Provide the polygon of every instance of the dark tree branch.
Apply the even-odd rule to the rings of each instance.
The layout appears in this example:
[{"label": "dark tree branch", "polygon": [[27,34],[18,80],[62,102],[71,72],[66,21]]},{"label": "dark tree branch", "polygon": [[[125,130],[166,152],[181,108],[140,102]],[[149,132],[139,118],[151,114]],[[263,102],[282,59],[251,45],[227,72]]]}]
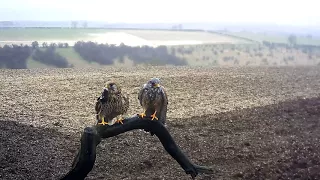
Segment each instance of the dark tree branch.
[{"label": "dark tree branch", "polygon": [[85,128],[83,133],[81,137],[81,146],[76,156],[73,161],[71,170],[61,179],[63,180],[83,180],[92,169],[96,158],[96,146],[100,143],[101,139],[97,132],[95,128],[88,127],[86,128]]},{"label": "dark tree branch", "polygon": [[213,171],[210,168],[196,165],[191,162],[180,149],[176,144],[172,137],[163,124],[157,121],[153,121],[148,118],[144,118],[142,119],[137,116],[134,116],[123,120],[123,124],[115,124],[111,126],[107,126],[97,125],[93,127],[89,127],[85,128],[81,138],[81,147],[72,165],[72,169],[60,180],[84,179],[93,167],[95,161],[96,155],[96,147],[100,142],[102,138],[108,138],[131,130],[138,129],[143,129],[147,131],[151,132],[157,136],[161,142],[167,152],[177,161],[187,174],[191,174],[192,178],[196,177],[199,172],[210,173]]}]

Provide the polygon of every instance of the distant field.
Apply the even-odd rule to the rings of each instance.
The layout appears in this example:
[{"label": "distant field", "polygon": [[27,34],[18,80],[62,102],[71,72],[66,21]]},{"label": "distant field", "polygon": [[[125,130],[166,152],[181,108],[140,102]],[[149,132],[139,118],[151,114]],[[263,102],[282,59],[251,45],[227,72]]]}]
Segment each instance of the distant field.
[{"label": "distant field", "polygon": [[[320,50],[309,51],[294,49],[289,49],[278,47],[276,49],[260,45],[254,41],[262,42],[263,40],[274,42],[283,43],[287,43],[287,36],[283,35],[246,32],[230,33],[227,35],[216,33],[201,31],[180,31],[158,30],[140,30],[118,29],[66,29],[50,28],[46,29],[28,28],[26,29],[0,29],[0,46],[6,44],[30,44],[37,39],[40,45],[44,42],[50,43],[67,42],[71,46],[77,41],[92,41],[100,43],[117,44],[123,43],[130,46],[141,46],[146,45],[155,47],[160,45],[164,45],[168,46],[169,53],[186,60],[190,66],[275,66],[320,65]],[[70,64],[77,68],[90,67],[102,67],[96,63],[91,63],[81,58],[79,54],[75,52],[73,48],[57,48],[57,53],[65,57]],[[303,44],[320,45],[320,40],[304,37],[297,37],[298,44]],[[27,68],[38,68],[51,67],[33,60],[30,56],[27,62]],[[132,59],[125,58],[124,64],[116,60],[113,66],[123,66],[125,67],[134,65]]]},{"label": "distant field", "polygon": [[36,40],[40,41],[51,40],[72,40],[89,39],[89,34],[92,33],[103,33],[108,32],[111,30],[101,29],[70,29],[64,28],[66,29],[50,28],[46,29],[34,28],[14,28],[10,29],[0,29],[0,40],[3,41],[32,41]]},{"label": "distant field", "polygon": [[[287,43],[288,36],[275,33],[265,33],[243,32],[229,32],[224,35],[216,33],[211,33],[203,31],[180,31],[158,30],[140,30],[118,29],[88,29],[48,28],[47,29],[41,28],[15,28],[13,29],[0,29],[0,45],[9,44],[31,44],[31,42],[36,40],[41,42],[67,42],[72,45],[77,41],[83,40],[84,41],[93,41],[101,43],[118,44],[122,42],[128,45],[134,46],[141,45],[157,46],[158,45],[181,45],[204,44],[211,44],[228,43],[234,44],[253,43],[251,42],[240,38],[244,38],[259,42],[266,41],[281,43]],[[297,36],[297,44],[320,45],[320,39],[310,38],[303,36]],[[233,37],[227,35],[229,35],[235,36]]]},{"label": "distant field", "polygon": [[181,42],[192,42],[193,40],[193,43],[185,43],[188,44],[216,44],[225,43],[234,44],[251,43],[251,42],[239,39],[240,38],[235,38],[213,33],[204,32],[180,31],[172,31],[156,30],[152,31],[148,30],[124,30],[123,32],[134,35],[147,40],[156,42],[158,44],[179,45],[183,45],[183,43],[178,43]]},{"label": "distant field", "polygon": [[190,66],[291,66],[310,65],[308,66],[320,65],[320,50],[314,50],[311,52],[304,51],[300,49],[296,49],[294,48],[288,49],[280,47],[274,48],[272,49],[266,46],[256,44],[230,45],[194,45],[176,46],[170,47],[170,51],[175,53],[176,56],[186,59]]},{"label": "distant field", "polygon": [[[186,60],[189,66],[289,66],[310,65],[308,66],[320,65],[320,51],[305,52],[301,50],[280,48],[271,49],[265,46],[247,44],[233,46],[233,45],[224,46],[220,45],[209,44],[205,45],[192,45],[172,46],[168,48],[169,53]],[[92,67],[101,67],[103,66],[96,63],[90,63],[82,58],[72,47],[67,48],[57,48],[55,51],[67,59],[70,64],[77,68]],[[28,68],[37,68],[50,67],[33,60],[29,57],[27,65]],[[124,63],[115,62],[112,66],[118,67],[121,66],[128,67],[133,65],[133,61],[126,57]]]},{"label": "distant field", "polygon": [[71,46],[77,41],[83,40],[84,41],[93,41],[101,43],[118,44],[122,43],[133,46],[142,45],[156,46],[161,45],[177,45],[200,44],[233,43],[231,44],[246,43],[250,42],[239,39],[218,34],[199,31],[189,32],[191,31],[176,31],[154,30],[123,30],[93,29],[44,29],[28,28],[26,29],[0,29],[0,45],[9,44],[31,44],[32,41],[47,42],[68,42]]},{"label": "distant field", "polygon": [[[274,33],[263,33],[245,32],[229,32],[224,34],[229,34],[235,36],[251,39],[255,41],[260,41],[258,42],[266,41],[278,43],[288,43],[288,36]],[[297,42],[298,44],[311,45],[320,45],[320,39],[318,38],[308,38],[304,36],[297,36]]]},{"label": "distant field", "polygon": [[27,60],[27,67],[28,69],[41,68],[56,68],[53,66],[47,65],[40,62],[36,61],[30,56]]}]

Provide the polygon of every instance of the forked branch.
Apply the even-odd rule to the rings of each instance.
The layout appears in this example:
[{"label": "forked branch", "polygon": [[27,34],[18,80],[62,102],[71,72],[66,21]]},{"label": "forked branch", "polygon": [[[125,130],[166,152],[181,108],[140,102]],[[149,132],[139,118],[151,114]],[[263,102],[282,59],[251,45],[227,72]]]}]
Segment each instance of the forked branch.
[{"label": "forked branch", "polygon": [[142,119],[137,116],[132,116],[134,117],[127,118],[123,120],[123,124],[115,124],[111,126],[106,126],[98,125],[91,127],[85,128],[83,133],[81,137],[81,146],[79,151],[73,162],[71,170],[60,180],[79,180],[84,179],[87,175],[92,169],[95,161],[96,155],[96,147],[100,142],[102,138],[108,138],[131,130],[138,129],[143,129],[156,135],[159,139],[167,152],[177,161],[187,174],[191,175],[193,179],[196,177],[199,172],[211,173],[212,171],[210,168],[196,165],[191,162],[180,149],[176,144],[172,137],[165,127],[160,122],[156,121],[152,121],[148,118],[144,118]]}]

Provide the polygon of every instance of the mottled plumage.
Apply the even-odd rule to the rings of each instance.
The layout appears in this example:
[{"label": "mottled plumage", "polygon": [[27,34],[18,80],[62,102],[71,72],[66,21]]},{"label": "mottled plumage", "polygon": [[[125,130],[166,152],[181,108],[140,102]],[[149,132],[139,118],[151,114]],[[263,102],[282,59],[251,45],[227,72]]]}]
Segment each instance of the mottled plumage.
[{"label": "mottled plumage", "polygon": [[122,123],[123,118],[122,115],[126,114],[129,107],[129,99],[127,95],[127,94],[122,92],[120,87],[117,83],[113,82],[108,82],[103,90],[100,97],[97,100],[95,107],[96,112],[98,121],[102,121],[98,124],[106,125],[105,124],[111,125],[114,124],[113,118],[117,118],[116,122],[118,122]]},{"label": "mottled plumage", "polygon": [[139,92],[138,97],[140,104],[143,108],[145,113],[141,113],[139,117],[150,116],[154,119],[158,120],[165,125],[166,121],[167,106],[168,102],[167,95],[164,87],[160,84],[160,80],[157,78],[153,78],[150,80],[145,84],[143,86]]}]

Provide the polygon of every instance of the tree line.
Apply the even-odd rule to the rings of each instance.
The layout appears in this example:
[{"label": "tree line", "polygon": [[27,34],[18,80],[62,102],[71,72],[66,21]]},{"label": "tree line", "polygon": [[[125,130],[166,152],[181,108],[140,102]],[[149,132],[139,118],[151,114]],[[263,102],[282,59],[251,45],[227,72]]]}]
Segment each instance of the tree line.
[{"label": "tree line", "polygon": [[[154,48],[149,46],[133,47],[122,44],[118,46],[106,44],[99,44],[94,42],[90,42],[77,41],[73,48],[83,59],[89,62],[95,62],[104,65],[110,65],[114,64],[115,60],[119,60],[120,63],[124,63],[125,56],[130,59],[136,64],[166,65],[188,65],[185,60],[175,56],[174,54],[170,54],[166,46],[161,46]],[[40,45],[37,41],[33,41],[30,46],[26,45],[6,45],[0,48],[0,68],[19,69],[27,68],[27,59],[31,56],[34,60],[42,63],[60,68],[72,67],[73,65],[68,63],[67,59],[56,52],[56,48],[68,48],[70,44],[64,43],[51,43],[49,44],[45,42]]]},{"label": "tree line", "polygon": [[[69,44],[67,43],[52,43],[48,44],[47,42],[44,42],[41,44],[43,48],[49,48],[47,47],[56,48],[68,48],[69,46]],[[40,45],[37,41],[33,41],[31,45],[33,49],[39,48],[40,46]]]},{"label": "tree line", "polygon": [[52,65],[56,67],[61,68],[72,67],[72,65],[69,65],[69,64],[66,58],[62,56],[55,51],[57,49],[54,47],[49,47],[44,50],[40,50],[39,48],[35,49],[32,56],[33,59],[47,65]]},{"label": "tree line", "polygon": [[115,59],[119,59],[120,63],[124,63],[124,57],[128,57],[130,59],[136,64],[141,64],[164,65],[169,64],[172,65],[187,65],[186,61],[169,53],[166,46],[159,46],[155,48],[149,46],[135,47],[128,46],[122,43],[118,46],[106,44],[99,44],[94,42],[88,41],[90,42],[77,41],[74,46],[75,51],[84,59],[90,62],[96,62],[102,65],[112,65]]},{"label": "tree line", "polygon": [[[177,53],[182,54],[191,54],[194,50],[194,48],[204,48],[201,46],[195,46],[188,48],[177,47],[169,49],[165,46],[152,47],[148,46],[134,47],[128,46],[122,43],[118,46],[110,44],[99,44],[94,42],[90,42],[77,41],[73,47],[76,52],[85,60],[89,62],[95,62],[102,65],[113,65],[117,59],[120,63],[124,63],[125,58],[132,60],[134,64],[168,65],[174,65],[178,66],[187,64],[186,60],[183,59],[176,56]],[[0,45],[0,68],[19,69],[27,68],[27,60],[30,56],[36,61],[49,65],[61,68],[72,67],[73,65],[68,63],[67,59],[56,52],[56,48],[69,48],[69,43],[51,43],[49,44],[45,42],[40,45],[36,40],[30,46],[26,45],[6,45],[2,47]],[[291,37],[287,39],[289,43],[277,43],[265,41],[262,42],[263,45],[271,49],[281,48],[294,49],[299,49],[310,56],[312,59],[314,52],[320,51],[320,46],[297,44],[294,37]],[[235,45],[211,45],[214,52],[218,55],[218,48],[222,51],[229,46],[233,50],[235,49]],[[259,45],[256,50],[260,50],[261,46]],[[227,57],[222,60],[228,60]],[[245,51],[249,53],[249,49]]]},{"label": "tree line", "polygon": [[0,68],[17,69],[23,69],[27,68],[27,60],[28,58],[31,54],[32,50],[29,46],[17,45],[6,45],[2,47],[0,47]]},{"label": "tree line", "polygon": [[[45,46],[46,48],[41,49],[40,50],[39,45],[36,41],[31,44],[31,46],[25,45],[5,45],[2,47],[0,47],[0,68],[17,69],[26,69],[27,67],[27,59],[31,56],[34,60],[42,63],[48,65],[50,65],[61,68],[71,67],[72,65],[68,64],[68,63],[67,59],[56,52],[56,47],[62,47],[53,43],[47,46]],[[65,43],[63,47],[67,47],[66,46]]]}]

